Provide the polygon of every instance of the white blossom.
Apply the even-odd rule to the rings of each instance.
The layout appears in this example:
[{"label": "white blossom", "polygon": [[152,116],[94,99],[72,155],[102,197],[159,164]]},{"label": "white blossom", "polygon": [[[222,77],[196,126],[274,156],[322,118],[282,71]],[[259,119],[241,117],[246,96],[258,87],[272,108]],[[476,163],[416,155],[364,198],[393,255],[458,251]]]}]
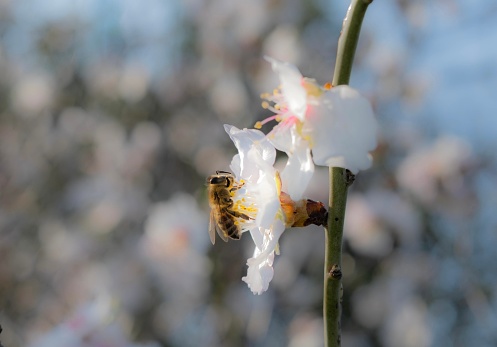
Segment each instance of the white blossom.
[{"label": "white blossom", "polygon": [[247,276],[242,278],[254,294],[260,294],[268,289],[269,284],[273,277],[273,261],[279,238],[285,229],[286,218],[280,203],[281,185],[278,173],[273,167],[276,156],[276,150],[263,133],[253,129],[245,129],[241,130],[233,126],[225,125],[225,129],[237,148],[239,153],[233,157],[230,167],[240,188],[234,191],[232,199],[234,203],[233,208],[237,211],[249,216],[250,220],[239,219],[240,226],[245,231],[249,231],[256,246],[253,257],[247,260],[248,267]]},{"label": "white blossom", "polygon": [[[328,88],[322,88],[313,80],[304,78],[295,66],[269,58],[265,58],[272,64],[272,68],[279,76],[281,87],[272,94],[264,94],[263,98],[270,102],[264,102],[263,106],[273,111],[277,114],[258,124],[259,126],[273,119],[280,121],[267,136],[277,149],[286,152],[289,157],[287,165],[282,173],[283,181],[289,185],[284,187],[292,197],[301,195],[311,178],[314,168],[314,164],[323,166],[348,168],[353,173],[369,168],[373,160],[369,153],[378,145],[376,138],[378,127],[369,101],[361,96],[359,92],[348,86],[344,85]],[[300,173],[290,173],[298,170]]]}]

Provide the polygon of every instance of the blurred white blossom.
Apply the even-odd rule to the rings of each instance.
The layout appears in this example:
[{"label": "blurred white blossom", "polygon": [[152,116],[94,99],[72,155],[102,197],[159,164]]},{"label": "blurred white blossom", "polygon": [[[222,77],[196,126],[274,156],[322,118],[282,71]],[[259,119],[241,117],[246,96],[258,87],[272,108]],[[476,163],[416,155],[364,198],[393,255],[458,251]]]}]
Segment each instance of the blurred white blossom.
[{"label": "blurred white blossom", "polygon": [[192,196],[185,194],[178,194],[168,201],[155,204],[150,210],[145,226],[145,232],[141,241],[141,248],[143,255],[155,278],[162,290],[164,297],[172,302],[186,300],[193,306],[198,305],[209,289],[210,264],[205,254],[208,244],[207,216],[199,208],[196,201]]},{"label": "blurred white blossom", "polygon": [[301,315],[298,315],[291,323],[289,327],[289,340],[288,347],[297,347],[301,346],[312,347],[324,346],[323,326],[323,319],[309,314],[305,314]]},{"label": "blurred white blossom", "polygon": [[344,228],[345,230],[344,236],[354,250],[362,254],[375,257],[383,257],[392,251],[393,245],[392,235],[386,229],[386,227],[375,213],[372,207],[362,196],[352,194],[348,198],[346,213],[345,224]]},{"label": "blurred white blossom", "polygon": [[401,246],[407,249],[415,249],[420,246],[421,226],[421,222],[419,214],[415,211],[411,204],[401,196],[388,190],[374,189],[364,194],[352,193],[348,197],[344,229],[345,228],[344,236],[354,250],[368,256],[382,257],[389,253],[394,247],[394,240],[398,239]]},{"label": "blurred white blossom", "polygon": [[20,78],[14,89],[12,97],[13,108],[24,116],[32,117],[37,116],[51,106],[56,96],[56,91],[52,77],[45,73],[32,73]]},{"label": "blurred white blossom", "polygon": [[388,321],[381,339],[384,346],[391,347],[401,346],[412,347],[426,347],[431,346],[432,336],[429,325],[428,314],[425,303],[417,297],[413,295],[409,300],[403,301],[392,306],[392,311],[388,316]]},{"label": "blurred white blossom", "polygon": [[462,173],[471,163],[472,159],[472,150],[468,143],[461,139],[451,136],[444,136],[435,141],[433,144],[416,149],[406,157],[399,167],[396,174],[399,184],[405,189],[422,202],[430,204],[435,203],[439,197],[440,190],[445,189],[457,195],[464,187]]},{"label": "blurred white blossom", "polygon": [[116,319],[118,312],[110,297],[102,296],[97,299],[81,306],[71,317],[37,339],[28,346],[33,347],[99,347],[103,346],[110,347],[159,347],[158,343],[151,342],[142,344],[129,341],[129,329],[126,329],[123,324]]}]

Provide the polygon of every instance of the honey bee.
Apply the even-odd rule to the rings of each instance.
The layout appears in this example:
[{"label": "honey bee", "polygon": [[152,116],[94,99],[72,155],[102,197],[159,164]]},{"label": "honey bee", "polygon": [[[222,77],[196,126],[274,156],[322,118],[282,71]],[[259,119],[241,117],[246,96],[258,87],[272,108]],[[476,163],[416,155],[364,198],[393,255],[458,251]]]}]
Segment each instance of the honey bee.
[{"label": "honey bee", "polygon": [[209,204],[211,208],[209,228],[209,234],[212,244],[215,244],[215,232],[219,235],[223,241],[227,242],[229,238],[237,240],[240,239],[242,230],[237,220],[239,218],[250,221],[250,217],[240,212],[233,210],[233,202],[231,193],[241,188],[241,185],[235,183],[235,177],[231,173],[223,171],[216,171],[216,174],[208,177],[207,180],[209,200]]}]

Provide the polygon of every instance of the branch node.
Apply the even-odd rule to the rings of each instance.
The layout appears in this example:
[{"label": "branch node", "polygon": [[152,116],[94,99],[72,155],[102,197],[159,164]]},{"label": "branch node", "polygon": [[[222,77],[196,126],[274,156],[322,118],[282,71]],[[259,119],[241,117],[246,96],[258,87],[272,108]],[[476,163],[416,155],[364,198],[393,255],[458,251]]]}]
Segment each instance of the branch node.
[{"label": "branch node", "polygon": [[349,187],[353,184],[355,180],[355,176],[350,170],[346,169],[345,173],[345,177],[344,177],[347,187]]},{"label": "branch node", "polygon": [[337,280],[340,280],[342,277],[342,272],[340,266],[337,264],[333,264],[330,271],[328,273],[329,278]]}]

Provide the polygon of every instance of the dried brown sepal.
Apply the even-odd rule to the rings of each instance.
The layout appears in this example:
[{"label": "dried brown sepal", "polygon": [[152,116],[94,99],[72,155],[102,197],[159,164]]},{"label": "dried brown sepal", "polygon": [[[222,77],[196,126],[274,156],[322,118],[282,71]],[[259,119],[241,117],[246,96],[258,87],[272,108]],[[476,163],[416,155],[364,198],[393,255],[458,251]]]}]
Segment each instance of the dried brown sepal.
[{"label": "dried brown sepal", "polygon": [[307,214],[307,219],[304,220],[303,226],[311,225],[312,224],[320,226],[326,226],[328,217],[328,212],[323,203],[307,199],[305,205],[305,210]]},{"label": "dried brown sepal", "polygon": [[280,202],[284,213],[286,217],[286,227],[304,227],[312,224],[320,226],[325,226],[328,218],[328,213],[323,203],[307,199],[303,199],[296,202],[292,200],[288,194],[281,192],[280,197]]}]

